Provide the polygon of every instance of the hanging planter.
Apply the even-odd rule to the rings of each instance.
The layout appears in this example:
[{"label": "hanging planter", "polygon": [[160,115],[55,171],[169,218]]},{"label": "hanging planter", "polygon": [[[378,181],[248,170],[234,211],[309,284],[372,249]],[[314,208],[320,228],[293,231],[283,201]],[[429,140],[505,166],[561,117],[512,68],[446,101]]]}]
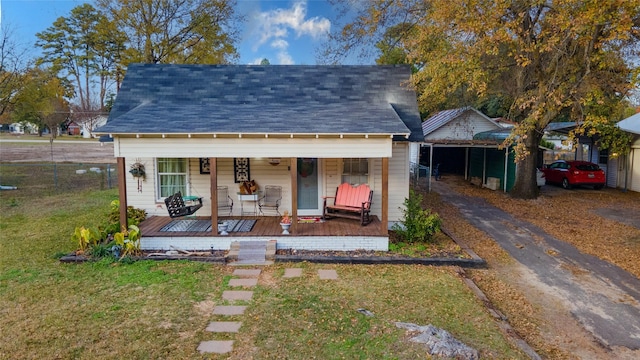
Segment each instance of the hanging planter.
[{"label": "hanging planter", "polygon": [[138,180],[138,192],[142,192],[142,183],[145,179],[145,175],[146,175],[144,164],[138,161],[137,161],[131,165],[129,171],[132,175],[132,176]]},{"label": "hanging planter", "polygon": [[145,172],[145,168],[143,164],[139,162],[135,162],[130,166],[130,170],[129,171],[132,175],[133,177],[140,178],[144,179],[146,174]]}]

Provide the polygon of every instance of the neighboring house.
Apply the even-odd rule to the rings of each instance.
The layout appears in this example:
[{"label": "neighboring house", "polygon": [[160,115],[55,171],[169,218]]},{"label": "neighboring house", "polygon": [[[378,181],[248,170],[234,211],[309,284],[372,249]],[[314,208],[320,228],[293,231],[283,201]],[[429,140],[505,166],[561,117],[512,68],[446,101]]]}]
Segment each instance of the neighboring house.
[{"label": "neighboring house", "polygon": [[38,130],[38,127],[34,124],[28,122],[26,123],[13,123],[9,125],[9,129],[10,133],[15,135],[30,134],[37,134]]},{"label": "neighboring house", "polygon": [[81,127],[74,121],[69,120],[67,124],[67,135],[75,136],[77,135],[81,135]]},{"label": "neighboring house", "polygon": [[628,155],[618,158],[618,163],[620,164],[618,174],[618,181],[617,186],[622,189],[640,192],[640,113],[636,113],[636,114],[617,123],[617,126],[621,129],[633,135],[633,140],[630,146],[630,151]]},{"label": "neighboring house", "polygon": [[96,137],[94,134],[94,130],[106,124],[107,118],[108,117],[100,115],[93,118],[83,121],[80,125],[81,129],[81,133],[83,136],[83,138],[92,138]]},{"label": "neighboring house", "polygon": [[[167,217],[163,199],[179,190],[185,195],[203,197],[204,205],[196,215],[209,217],[215,225],[219,216],[216,204],[218,186],[227,186],[234,201],[233,216],[241,216],[241,208],[253,207],[240,202],[236,195],[239,180],[245,177],[256,182],[260,188],[270,185],[282,186],[281,212],[287,210],[295,216],[320,216],[324,196],[334,196],[338,185],[344,182],[355,184],[367,183],[373,191],[372,212],[377,220],[363,228],[377,227],[377,236],[364,239],[354,233],[303,241],[296,237],[296,223],[292,224],[290,236],[268,236],[278,241],[278,247],[338,249],[368,248],[385,250],[389,247],[387,229],[402,218],[401,208],[409,193],[410,142],[421,142],[423,138],[415,92],[407,87],[411,72],[409,66],[275,66],[131,64],[128,70],[106,124],[94,132],[112,137],[121,175],[121,220],[127,205],[144,209],[151,217]],[[192,248],[229,247],[228,239],[213,231],[198,246],[190,242]],[[143,182],[126,172],[135,162],[145,165],[147,175]]]},{"label": "neighboring house", "polygon": [[[484,162],[485,157],[478,158],[472,155],[479,151],[484,154],[484,148],[504,154],[504,150],[498,150],[498,146],[502,143],[492,138],[488,139],[476,139],[476,135],[487,132],[495,131],[508,133],[511,129],[505,129],[498,123],[473,107],[465,107],[456,109],[441,111],[421,123],[424,135],[424,142],[421,153],[421,163],[432,168],[439,164],[440,173],[463,175],[467,179],[471,179],[470,170],[480,168],[480,175],[478,180],[485,185],[487,180],[486,171],[481,170],[488,166]],[[479,176],[473,174],[474,178]]]}]

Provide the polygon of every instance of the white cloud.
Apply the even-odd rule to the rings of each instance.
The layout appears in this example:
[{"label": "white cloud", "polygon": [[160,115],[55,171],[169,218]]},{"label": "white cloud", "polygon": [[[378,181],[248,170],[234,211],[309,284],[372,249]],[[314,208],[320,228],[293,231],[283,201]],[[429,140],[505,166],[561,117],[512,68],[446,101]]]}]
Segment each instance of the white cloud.
[{"label": "white cloud", "polygon": [[278,49],[287,49],[289,45],[289,44],[286,40],[282,39],[276,39],[271,43],[271,47]]},{"label": "white cloud", "polygon": [[329,33],[331,23],[327,18],[319,17],[306,18],[307,14],[307,0],[296,1],[290,8],[281,8],[256,14],[254,18],[256,28],[254,34],[257,34],[258,40],[253,44],[252,48],[255,53],[261,45],[269,43],[271,47],[279,50],[277,56],[281,64],[294,64],[293,60],[287,51],[289,43],[286,39],[293,33],[297,39],[303,36],[309,36],[314,39],[322,37]]},{"label": "white cloud", "polygon": [[294,63],[293,59],[286,51],[282,51],[277,54],[278,63],[281,65],[293,65]]},{"label": "white cloud", "polygon": [[262,61],[265,58],[263,57],[259,57],[257,58],[256,58],[252,61],[249,62],[248,65],[260,65]]}]

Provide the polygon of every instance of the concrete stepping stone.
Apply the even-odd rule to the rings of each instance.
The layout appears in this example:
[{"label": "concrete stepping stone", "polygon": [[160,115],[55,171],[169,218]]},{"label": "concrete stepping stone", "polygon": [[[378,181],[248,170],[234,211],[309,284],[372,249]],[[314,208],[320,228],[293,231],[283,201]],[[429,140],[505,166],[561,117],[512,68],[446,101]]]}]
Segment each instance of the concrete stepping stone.
[{"label": "concrete stepping stone", "polygon": [[235,269],[232,275],[240,277],[250,277],[250,278],[254,277],[258,277],[261,273],[261,269]]},{"label": "concrete stepping stone", "polygon": [[318,275],[320,279],[325,280],[334,280],[338,279],[338,275],[336,271],[337,270],[318,270]]},{"label": "concrete stepping stone", "polygon": [[211,341],[204,341],[200,343],[197,349],[201,353],[212,353],[223,354],[231,352],[233,348],[233,340],[226,340],[222,341],[218,340],[213,340]]},{"label": "concrete stepping stone", "polygon": [[230,279],[229,284],[229,286],[236,287],[252,287],[257,285],[258,279],[256,278],[244,278],[242,279]]},{"label": "concrete stepping stone", "polygon": [[245,309],[246,310],[247,306],[222,305],[216,305],[213,311],[214,316],[215,315],[226,315],[224,316],[240,315],[244,314]]},{"label": "concrete stepping stone", "polygon": [[300,277],[302,274],[302,268],[286,268],[283,277],[286,278],[291,278]]},{"label": "concrete stepping stone", "polygon": [[242,325],[242,322],[226,321],[216,321],[212,322],[207,326],[206,331],[212,332],[223,333],[237,333]]},{"label": "concrete stepping stone", "polygon": [[237,300],[241,300],[250,301],[252,298],[253,292],[251,291],[237,291],[227,290],[223,292],[222,297],[225,300],[233,301]]}]

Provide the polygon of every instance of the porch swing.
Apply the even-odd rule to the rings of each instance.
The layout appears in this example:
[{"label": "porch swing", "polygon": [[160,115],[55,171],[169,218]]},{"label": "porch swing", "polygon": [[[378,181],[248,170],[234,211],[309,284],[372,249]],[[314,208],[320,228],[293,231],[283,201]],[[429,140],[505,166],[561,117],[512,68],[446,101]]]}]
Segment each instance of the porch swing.
[{"label": "porch swing", "polygon": [[203,206],[202,201],[202,196],[189,201],[193,203],[192,205],[186,205],[183,197],[180,191],[164,199],[170,217],[173,218],[185,216],[194,214],[195,212]]}]

